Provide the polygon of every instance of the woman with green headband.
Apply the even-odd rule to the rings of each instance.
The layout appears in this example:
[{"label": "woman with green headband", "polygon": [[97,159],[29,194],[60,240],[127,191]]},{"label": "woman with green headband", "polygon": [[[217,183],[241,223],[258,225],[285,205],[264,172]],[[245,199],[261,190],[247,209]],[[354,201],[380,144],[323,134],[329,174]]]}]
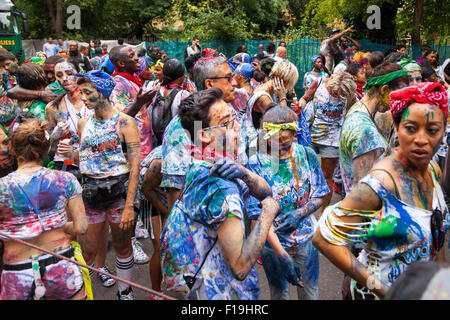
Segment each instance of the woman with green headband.
[{"label": "woman with green headband", "polygon": [[397,63],[406,70],[408,74],[410,84],[421,83],[422,81],[422,67],[417,61],[407,58],[403,58]]},{"label": "woman with green headband", "polygon": [[[363,98],[351,107],[345,118],[342,128],[340,143],[339,147],[341,171],[344,184],[345,193],[349,193],[359,180],[366,175],[370,168],[388,151],[388,142],[385,137],[386,134],[378,126],[374,119],[377,112],[385,112],[389,110],[389,92],[408,86],[408,77],[405,71],[397,64],[386,62],[375,68],[367,80],[369,87],[366,86],[367,91]],[[389,128],[392,120],[385,126]],[[389,112],[387,115],[392,119]]]},{"label": "woman with green headband", "polygon": [[[265,113],[261,121],[260,150],[249,158],[248,166],[249,170],[264,178],[272,188],[273,197],[278,201],[281,211],[273,222],[273,227],[269,232],[266,244],[261,253],[262,262],[269,283],[272,300],[289,300],[289,283],[297,285],[299,299],[313,300],[318,299],[318,286],[319,264],[318,253],[310,241],[317,222],[313,214],[322,204],[329,190],[315,153],[311,148],[298,145],[295,139],[298,126],[296,113],[288,107],[273,104]],[[260,201],[251,196],[246,205],[249,218],[255,222],[261,213]]]}]

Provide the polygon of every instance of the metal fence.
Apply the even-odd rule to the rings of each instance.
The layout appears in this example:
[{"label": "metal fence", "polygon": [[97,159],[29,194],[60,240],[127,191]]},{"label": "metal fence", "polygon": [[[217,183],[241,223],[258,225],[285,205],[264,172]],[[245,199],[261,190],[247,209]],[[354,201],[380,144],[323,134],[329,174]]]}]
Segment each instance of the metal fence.
[{"label": "metal fence", "polygon": [[[318,54],[320,50],[320,43],[319,41],[306,38],[302,38],[287,45],[288,60],[292,62],[297,67],[299,74],[299,80],[295,88],[298,96],[303,95],[304,91],[302,87],[304,74],[312,69],[310,58],[314,55]],[[251,55],[258,53],[258,45],[262,43],[264,46],[269,42],[279,43],[279,41],[256,40],[244,41],[225,41],[214,39],[200,42],[201,48],[212,48],[230,57],[234,55],[238,46],[244,44],[247,48],[247,52]],[[190,43],[188,42],[156,42],[152,43],[146,42],[146,46],[151,45],[156,45],[170,57],[184,62],[184,52],[186,48]],[[362,45],[361,50],[366,50],[386,52],[389,49],[395,48],[394,45],[370,42],[372,41],[366,39],[357,41]],[[443,63],[445,59],[450,57],[450,46],[442,45],[429,45],[438,52],[440,58],[440,62]],[[407,52],[409,56],[418,59],[421,55],[420,46],[407,46]]]}]

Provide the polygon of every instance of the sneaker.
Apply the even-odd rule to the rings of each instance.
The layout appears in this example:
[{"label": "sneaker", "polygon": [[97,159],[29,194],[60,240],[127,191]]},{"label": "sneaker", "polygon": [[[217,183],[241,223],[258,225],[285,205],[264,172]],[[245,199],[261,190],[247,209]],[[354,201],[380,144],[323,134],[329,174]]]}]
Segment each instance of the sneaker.
[{"label": "sneaker", "polygon": [[151,294],[149,296],[149,300],[164,300],[163,298],[157,295]]},{"label": "sneaker", "polygon": [[144,228],[143,222],[140,220],[138,220],[137,224],[136,222],[135,237],[138,239],[144,238],[149,238],[150,236],[146,228]]},{"label": "sneaker", "polygon": [[118,300],[134,300],[132,289],[132,287],[127,287],[129,288],[120,293],[118,291],[117,294]]},{"label": "sneaker", "polygon": [[150,258],[145,253],[142,248],[142,244],[138,242],[134,237],[132,240],[132,244],[134,256],[134,263],[139,264],[145,264],[149,262]]},{"label": "sneaker", "polygon": [[[106,287],[110,287],[114,285],[116,281],[112,278],[106,275],[99,273],[98,274],[99,278],[102,283],[103,286]],[[107,267],[105,266],[97,269],[107,273],[111,274],[111,273]]]}]

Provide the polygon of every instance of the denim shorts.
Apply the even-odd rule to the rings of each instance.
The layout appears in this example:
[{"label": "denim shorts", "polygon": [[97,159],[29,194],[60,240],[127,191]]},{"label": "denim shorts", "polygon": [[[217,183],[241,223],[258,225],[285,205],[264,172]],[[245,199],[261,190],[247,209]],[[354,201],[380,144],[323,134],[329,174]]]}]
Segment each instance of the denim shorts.
[{"label": "denim shorts", "polygon": [[339,151],[339,147],[337,147],[322,145],[315,143],[311,143],[310,146],[316,153],[318,155],[322,158],[339,158],[340,154]]}]

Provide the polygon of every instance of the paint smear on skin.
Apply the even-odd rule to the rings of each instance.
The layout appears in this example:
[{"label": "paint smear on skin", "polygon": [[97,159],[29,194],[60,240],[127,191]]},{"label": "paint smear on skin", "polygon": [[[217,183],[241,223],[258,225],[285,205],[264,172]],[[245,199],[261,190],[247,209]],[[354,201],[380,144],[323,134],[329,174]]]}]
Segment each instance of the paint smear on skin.
[{"label": "paint smear on skin", "polygon": [[410,115],[410,111],[409,108],[407,108],[404,113],[403,116],[402,120],[403,122],[407,120],[408,119]]}]

